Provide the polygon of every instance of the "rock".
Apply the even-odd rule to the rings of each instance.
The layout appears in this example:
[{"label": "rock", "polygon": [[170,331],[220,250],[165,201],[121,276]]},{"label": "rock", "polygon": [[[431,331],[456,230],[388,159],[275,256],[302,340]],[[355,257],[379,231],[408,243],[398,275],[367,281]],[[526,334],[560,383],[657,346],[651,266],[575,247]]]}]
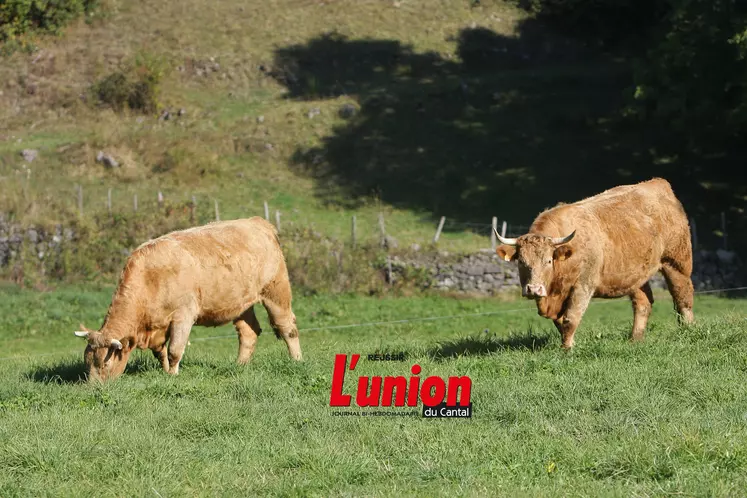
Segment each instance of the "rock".
[{"label": "rock", "polygon": [[736,256],[736,252],[720,249],[716,251],[717,258],[723,263],[730,264],[734,262]]},{"label": "rock", "polygon": [[311,109],[310,109],[307,115],[309,119],[313,119],[315,116],[320,114],[321,112],[319,108],[313,108]]},{"label": "rock", "polygon": [[39,235],[37,231],[36,230],[32,228],[27,231],[27,236],[30,242],[34,244],[38,243],[39,239]]},{"label": "rock", "polygon": [[470,275],[470,278],[473,278],[473,276],[480,276],[484,274],[483,266],[481,265],[475,265],[467,268],[466,271],[467,274]]},{"label": "rock", "polygon": [[170,119],[170,113],[168,110],[164,110],[162,114],[158,117],[159,121],[165,121]]},{"label": "rock", "polygon": [[256,122],[262,124],[260,123],[264,123],[265,119],[263,115],[261,115],[256,118]]},{"label": "rock", "polygon": [[99,162],[110,168],[115,168],[119,167],[119,163],[110,155],[106,154],[102,151],[98,151],[96,158],[97,162]]},{"label": "rock", "polygon": [[178,116],[182,117],[183,116],[186,114],[186,110],[184,108],[180,108],[180,110],[178,112]]},{"label": "rock", "polygon": [[344,119],[348,119],[352,118],[356,113],[357,115],[358,109],[353,104],[347,103],[341,106],[338,112],[339,116]]},{"label": "rock", "polygon": [[411,250],[418,252],[420,250],[421,246],[419,244],[415,243],[414,242],[411,246]]},{"label": "rock", "polygon": [[489,274],[495,274],[502,273],[503,271],[503,267],[497,264],[493,263],[490,263],[485,265],[483,269],[484,273]]},{"label": "rock", "polygon": [[30,163],[32,162],[36,159],[38,155],[38,151],[34,149],[25,149],[21,151],[21,155],[25,161]]},{"label": "rock", "polygon": [[393,237],[389,235],[388,235],[384,238],[382,246],[388,249],[393,249],[398,247],[398,243],[396,239]]},{"label": "rock", "polygon": [[274,148],[272,144],[270,143],[266,143],[264,146],[266,150],[273,150]]}]

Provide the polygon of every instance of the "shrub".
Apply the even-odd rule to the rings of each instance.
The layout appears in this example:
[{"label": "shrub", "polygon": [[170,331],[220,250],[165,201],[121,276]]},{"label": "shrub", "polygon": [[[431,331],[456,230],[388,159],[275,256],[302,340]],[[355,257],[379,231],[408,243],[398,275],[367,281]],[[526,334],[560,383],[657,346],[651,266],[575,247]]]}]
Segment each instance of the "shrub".
[{"label": "shrub", "polygon": [[100,0],[1,0],[0,5],[0,42],[10,42],[27,33],[37,31],[56,33],[67,23],[83,14],[91,14],[98,6]]},{"label": "shrub", "polygon": [[125,62],[114,72],[108,75],[93,85],[92,90],[97,101],[112,108],[117,111],[122,111],[126,109],[146,113],[155,113],[159,106],[160,84],[166,73],[168,65],[164,59],[145,52],[140,52],[133,59]]}]

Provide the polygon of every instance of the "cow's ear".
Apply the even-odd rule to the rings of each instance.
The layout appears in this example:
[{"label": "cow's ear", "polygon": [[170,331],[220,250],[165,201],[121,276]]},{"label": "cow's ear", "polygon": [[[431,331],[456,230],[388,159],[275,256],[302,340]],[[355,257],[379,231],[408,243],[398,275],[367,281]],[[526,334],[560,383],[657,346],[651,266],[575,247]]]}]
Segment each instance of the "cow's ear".
[{"label": "cow's ear", "polygon": [[562,261],[567,259],[571,257],[573,253],[573,251],[571,247],[567,245],[563,245],[556,248],[553,255],[554,260],[558,261]]},{"label": "cow's ear", "polygon": [[512,246],[503,244],[497,247],[496,252],[500,258],[505,261],[510,262],[515,260],[517,256],[517,251],[515,246]]}]

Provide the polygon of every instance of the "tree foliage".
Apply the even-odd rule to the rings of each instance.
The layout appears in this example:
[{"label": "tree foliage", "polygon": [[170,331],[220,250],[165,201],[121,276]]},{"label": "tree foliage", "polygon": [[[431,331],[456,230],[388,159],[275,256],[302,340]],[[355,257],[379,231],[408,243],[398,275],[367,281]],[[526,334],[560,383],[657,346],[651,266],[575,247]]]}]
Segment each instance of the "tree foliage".
[{"label": "tree foliage", "polygon": [[736,0],[677,0],[672,2],[671,10],[647,54],[638,63],[634,74],[636,86],[634,90],[635,108],[641,118],[659,120],[678,133],[685,133],[692,138],[711,141],[716,138],[732,139],[743,135],[747,130],[747,4]]},{"label": "tree foliage", "polygon": [[747,129],[747,2],[738,0],[516,0],[520,5],[554,27],[590,43],[610,49],[633,48],[633,79],[635,83],[630,93],[633,105],[627,110],[645,122],[659,126],[680,136],[685,135],[692,143],[743,137]]}]

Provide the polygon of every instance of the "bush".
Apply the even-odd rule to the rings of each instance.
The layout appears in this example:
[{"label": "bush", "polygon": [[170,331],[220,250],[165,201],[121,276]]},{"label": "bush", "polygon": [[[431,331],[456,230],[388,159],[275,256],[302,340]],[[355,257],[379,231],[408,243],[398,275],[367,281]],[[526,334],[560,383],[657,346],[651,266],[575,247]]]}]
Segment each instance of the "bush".
[{"label": "bush", "polygon": [[117,111],[122,111],[126,109],[146,113],[155,113],[159,106],[159,100],[160,84],[167,71],[168,65],[163,59],[144,52],[136,55],[135,58],[122,64],[118,70],[108,75],[92,86],[92,90],[97,101],[112,108]]},{"label": "bush", "polygon": [[643,119],[652,119],[662,123],[676,132],[698,137],[702,141],[737,137],[747,133],[747,5],[737,0],[676,0],[674,8],[663,28],[658,41],[637,67],[635,74],[636,86],[633,93],[637,115]]},{"label": "bush", "polygon": [[98,7],[99,0],[0,0],[0,42],[7,42],[16,40],[24,34],[35,31],[57,33],[65,24],[83,14],[89,14]]}]

